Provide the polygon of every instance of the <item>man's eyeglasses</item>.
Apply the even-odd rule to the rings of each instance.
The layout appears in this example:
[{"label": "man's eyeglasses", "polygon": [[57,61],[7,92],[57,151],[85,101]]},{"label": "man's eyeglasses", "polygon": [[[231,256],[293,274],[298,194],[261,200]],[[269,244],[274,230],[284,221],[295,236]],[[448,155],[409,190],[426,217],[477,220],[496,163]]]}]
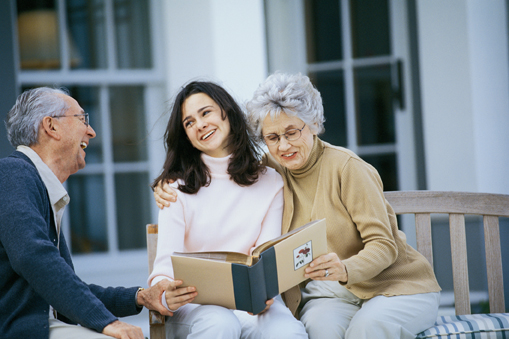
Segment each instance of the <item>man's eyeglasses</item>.
[{"label": "man's eyeglasses", "polygon": [[263,136],[264,140],[267,145],[268,146],[272,146],[278,144],[280,140],[281,136],[283,136],[289,141],[293,141],[297,140],[301,137],[301,133],[304,128],[305,128],[306,124],[304,124],[304,126],[300,129],[290,129],[285,132],[286,133],[280,134],[276,134],[274,133]]},{"label": "man's eyeglasses", "polygon": [[88,127],[89,125],[89,115],[88,113],[84,113],[82,114],[70,115],[56,116],[53,118],[71,117],[82,117],[83,115],[83,118],[78,119]]}]

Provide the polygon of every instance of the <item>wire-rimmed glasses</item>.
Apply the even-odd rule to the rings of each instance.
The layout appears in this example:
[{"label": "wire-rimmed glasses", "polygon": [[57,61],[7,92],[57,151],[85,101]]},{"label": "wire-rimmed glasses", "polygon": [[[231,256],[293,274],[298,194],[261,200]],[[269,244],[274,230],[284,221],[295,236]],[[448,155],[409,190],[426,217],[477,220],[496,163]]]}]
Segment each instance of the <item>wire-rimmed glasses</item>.
[{"label": "wire-rimmed glasses", "polygon": [[56,116],[53,118],[70,117],[78,117],[82,116],[85,118],[81,119],[81,117],[79,120],[84,123],[88,128],[89,124],[89,114],[87,113],[82,113],[84,114],[67,115],[60,116]]},{"label": "wire-rimmed glasses", "polygon": [[305,128],[306,124],[304,124],[304,126],[300,129],[290,129],[285,132],[286,133],[280,134],[272,133],[263,136],[264,142],[265,142],[267,146],[272,146],[278,144],[280,140],[281,136],[283,136],[289,141],[293,141],[297,140],[301,137],[301,133],[304,128]]}]

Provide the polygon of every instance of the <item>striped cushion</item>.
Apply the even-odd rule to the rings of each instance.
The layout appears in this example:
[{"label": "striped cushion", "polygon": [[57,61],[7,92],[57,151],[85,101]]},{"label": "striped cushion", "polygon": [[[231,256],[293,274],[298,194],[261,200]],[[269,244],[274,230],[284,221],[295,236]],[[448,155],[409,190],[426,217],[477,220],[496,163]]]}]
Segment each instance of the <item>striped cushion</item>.
[{"label": "striped cushion", "polygon": [[434,326],[418,334],[416,338],[433,338],[478,339],[491,338],[495,339],[502,338],[509,338],[509,313],[495,313],[491,314],[481,314],[454,316],[439,316]]}]

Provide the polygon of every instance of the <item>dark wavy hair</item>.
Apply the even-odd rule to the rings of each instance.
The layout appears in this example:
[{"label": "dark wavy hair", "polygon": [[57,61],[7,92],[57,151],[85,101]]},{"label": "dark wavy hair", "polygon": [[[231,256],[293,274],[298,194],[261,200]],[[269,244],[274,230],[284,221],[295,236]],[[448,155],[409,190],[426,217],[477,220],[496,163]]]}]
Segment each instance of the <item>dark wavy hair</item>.
[{"label": "dark wavy hair", "polygon": [[207,95],[216,102],[221,109],[223,121],[227,116],[230,126],[230,134],[228,138],[228,149],[233,150],[228,167],[228,173],[233,181],[241,186],[248,186],[255,183],[265,168],[259,161],[260,150],[250,134],[245,114],[229,93],[220,86],[211,82],[195,81],[186,85],[176,96],[171,112],[166,131],[164,136],[165,140],[166,156],[162,172],[152,183],[152,188],[162,181],[182,179],[183,184],[179,184],[178,189],[185,193],[193,194],[198,192],[201,187],[209,185],[211,178],[209,170],[201,158],[201,151],[193,147],[186,134],[182,121],[182,106],[186,99],[194,94],[203,93]]}]

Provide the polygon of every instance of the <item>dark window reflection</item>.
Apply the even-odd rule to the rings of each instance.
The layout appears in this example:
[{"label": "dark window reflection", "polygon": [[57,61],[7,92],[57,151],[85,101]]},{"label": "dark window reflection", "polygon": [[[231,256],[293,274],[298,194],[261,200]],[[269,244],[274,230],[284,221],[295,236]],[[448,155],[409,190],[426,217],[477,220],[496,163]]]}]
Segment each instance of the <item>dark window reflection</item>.
[{"label": "dark window reflection", "polygon": [[150,40],[149,9],[148,1],[132,0],[114,0],[115,33],[117,46],[117,67],[120,69],[127,69],[152,68],[152,57]]},{"label": "dark window reflection", "polygon": [[339,70],[333,71],[319,72],[310,74],[310,77],[318,90],[321,94],[324,108],[324,112],[326,120],[324,125],[325,129],[325,133],[319,137],[334,145],[347,147],[347,134],[345,110],[343,70]]},{"label": "dark window reflection", "polygon": [[389,12],[387,0],[350,0],[353,53],[354,58],[387,55],[391,53],[389,25]]},{"label": "dark window reflection", "polygon": [[146,247],[145,225],[151,220],[150,211],[150,203],[151,199],[150,194],[148,173],[122,173],[115,175],[117,213],[118,237],[118,245],[120,250],[124,250],[142,248]]},{"label": "dark window reflection", "polygon": [[340,4],[340,0],[306,0],[306,21],[308,54],[308,62],[310,63],[326,61],[341,60],[342,58],[341,18]]},{"label": "dark window reflection", "polygon": [[106,44],[105,11],[105,5],[104,0],[71,0],[67,2],[67,24],[72,37],[70,41],[72,44],[71,68],[100,69],[107,68]]},{"label": "dark window reflection", "polygon": [[359,145],[366,145],[395,142],[394,117],[392,102],[391,69],[389,65],[359,68],[354,70],[354,74],[356,98],[357,121],[358,141]]},{"label": "dark window reflection", "polygon": [[70,223],[72,251],[75,254],[81,253],[104,252],[108,250],[105,194],[104,179],[102,175],[89,175],[85,176],[79,175],[72,175],[67,181],[68,192],[71,198],[71,202],[68,206],[70,213]]},{"label": "dark window reflection", "polygon": [[398,184],[398,180],[397,159],[395,154],[384,154],[380,155],[371,155],[361,156],[364,160],[372,165],[376,168],[380,175],[383,183],[383,187],[384,191],[395,191],[399,190]]},{"label": "dark window reflection", "polygon": [[147,160],[147,145],[145,141],[146,137],[144,106],[144,91],[142,86],[117,86],[111,87],[110,96],[110,103],[112,135],[114,162],[126,162],[143,161]]}]

